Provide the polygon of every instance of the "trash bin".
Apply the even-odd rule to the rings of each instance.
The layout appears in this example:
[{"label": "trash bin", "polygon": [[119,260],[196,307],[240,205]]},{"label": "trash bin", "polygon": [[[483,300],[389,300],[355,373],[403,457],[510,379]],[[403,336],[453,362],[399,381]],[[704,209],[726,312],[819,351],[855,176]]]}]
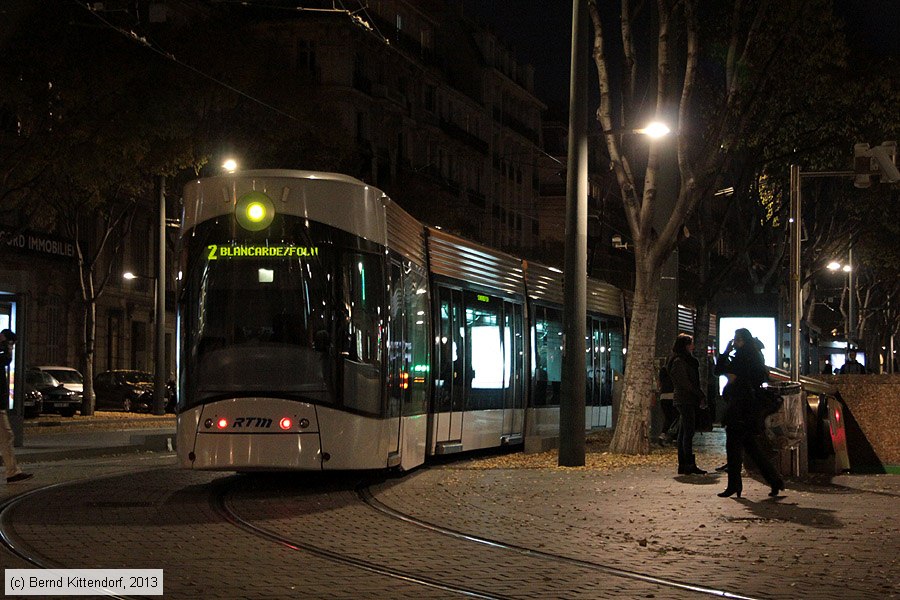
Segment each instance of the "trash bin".
[{"label": "trash bin", "polygon": [[806,435],[805,414],[806,405],[803,398],[802,385],[798,382],[770,382],[769,386],[782,400],[779,410],[765,418],[765,433],[772,449],[778,453],[778,462],[782,468],[783,473],[789,470],[791,475],[796,476],[805,475],[808,470],[805,460],[805,439]]}]

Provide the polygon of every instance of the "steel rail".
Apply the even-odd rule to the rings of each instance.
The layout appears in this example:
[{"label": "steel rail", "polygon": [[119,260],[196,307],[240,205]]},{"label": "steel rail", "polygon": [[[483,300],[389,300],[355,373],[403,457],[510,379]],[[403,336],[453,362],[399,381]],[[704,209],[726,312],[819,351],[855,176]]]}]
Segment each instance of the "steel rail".
[{"label": "steel rail", "polygon": [[369,572],[410,583],[444,591],[456,593],[467,597],[491,600],[507,600],[507,597],[444,583],[431,579],[406,573],[371,562],[338,553],[312,544],[291,539],[254,524],[240,516],[231,506],[228,499],[233,489],[230,485],[223,483],[212,495],[211,504],[218,514],[231,524],[253,535],[270,541],[292,550],[306,552],[325,559],[353,566]]},{"label": "steel rail", "polygon": [[598,563],[550,553],[518,545],[478,536],[448,528],[415,518],[390,507],[375,498],[368,486],[359,486],[356,491],[362,501],[375,510],[399,520],[440,534],[474,543],[517,553],[521,555],[559,562],[599,571],[612,576],[640,581],[646,583],[707,595],[738,600],[758,600],[752,597],[741,595],[726,591],[657,577]]}]

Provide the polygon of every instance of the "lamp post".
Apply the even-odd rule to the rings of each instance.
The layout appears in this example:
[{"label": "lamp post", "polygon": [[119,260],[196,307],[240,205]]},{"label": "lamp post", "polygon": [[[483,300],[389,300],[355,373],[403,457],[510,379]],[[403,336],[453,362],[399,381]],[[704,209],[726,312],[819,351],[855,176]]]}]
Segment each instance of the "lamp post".
[{"label": "lamp post", "polygon": [[164,319],[164,297],[160,292],[158,284],[162,279],[154,276],[137,275],[130,271],[123,273],[123,278],[127,280],[144,279],[154,281],[154,300],[155,338],[154,342],[155,346],[154,391],[153,414],[160,415],[165,414],[165,363],[164,352],[165,348],[164,337],[165,326]]},{"label": "lamp post", "polygon": [[564,335],[559,432],[560,432],[558,464],[562,466],[585,466],[585,370],[587,225],[588,166],[587,101],[587,77],[589,42],[589,18],[586,0],[573,0],[570,82],[570,105],[567,171],[563,331]]},{"label": "lamp post", "polygon": [[856,330],[856,279],[853,263],[852,244],[848,253],[848,261],[845,265],[837,261],[833,261],[828,264],[826,268],[830,271],[834,272],[841,271],[847,274],[848,303],[847,318],[845,329],[846,338],[847,336],[848,347],[854,347],[855,334]]}]

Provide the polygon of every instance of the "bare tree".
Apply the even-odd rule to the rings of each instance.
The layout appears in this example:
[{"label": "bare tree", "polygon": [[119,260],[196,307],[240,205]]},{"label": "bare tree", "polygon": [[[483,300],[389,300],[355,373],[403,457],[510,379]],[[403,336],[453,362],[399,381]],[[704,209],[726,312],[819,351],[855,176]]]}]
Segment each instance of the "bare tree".
[{"label": "bare tree", "polygon": [[57,190],[53,202],[53,208],[60,221],[61,229],[74,241],[77,265],[77,278],[83,317],[79,353],[84,374],[84,391],[81,414],[91,416],[94,412],[93,383],[97,301],[103,294],[114,272],[118,256],[130,231],[135,211],[135,200],[123,189],[110,189],[106,190],[81,188],[72,180],[69,185]]},{"label": "bare tree", "polygon": [[[685,222],[703,198],[711,196],[719,187],[745,137],[749,137],[761,110],[771,110],[769,97],[791,72],[785,56],[793,49],[792,61],[805,40],[799,31],[827,12],[825,3],[814,0],[790,0],[781,3],[733,1],[704,6],[703,26],[697,21],[697,0],[665,0],[634,6],[630,0],[622,0],[619,15],[606,14],[607,6],[592,0],[588,3],[594,28],[593,56],[598,76],[600,105],[596,116],[603,130],[612,167],[620,189],[635,250],[635,288],[624,392],[611,451],[630,454],[649,452],[649,416],[655,376],[654,364],[660,270],[678,241]],[[679,179],[671,214],[660,215],[659,185],[662,153],[660,144],[639,145],[620,132],[633,127],[641,117],[652,116],[664,120],[667,115],[676,116],[674,131]],[[701,40],[722,40],[721,71],[700,73]],[[637,100],[641,74],[653,70],[647,86],[655,96],[651,108],[645,109]],[[621,82],[612,78],[611,70],[621,60]],[[654,39],[653,49],[640,48],[639,39]],[[614,41],[609,23],[618,23],[621,35]],[[645,59],[653,69],[641,69]],[[615,96],[614,85],[622,92]],[[654,225],[664,221],[660,230]]]}]

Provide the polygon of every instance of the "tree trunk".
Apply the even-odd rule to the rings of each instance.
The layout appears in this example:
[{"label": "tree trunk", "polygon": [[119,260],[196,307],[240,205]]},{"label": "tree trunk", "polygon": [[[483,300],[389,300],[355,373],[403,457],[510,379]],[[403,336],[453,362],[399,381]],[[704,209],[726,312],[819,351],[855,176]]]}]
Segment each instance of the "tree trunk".
[{"label": "tree trunk", "polygon": [[647,262],[642,253],[636,252],[637,271],[631,325],[627,348],[624,392],[610,447],[610,452],[625,454],[647,454],[650,450],[650,409],[654,394],[656,377],[655,350],[659,289],[657,284],[660,274],[659,269],[646,268],[638,262]]},{"label": "tree trunk", "polygon": [[92,300],[86,300],[84,303],[84,324],[82,344],[82,351],[84,367],[84,375],[83,398],[81,410],[82,415],[89,416],[94,414],[94,395],[93,391],[94,361],[94,347],[96,331],[96,302]]}]

